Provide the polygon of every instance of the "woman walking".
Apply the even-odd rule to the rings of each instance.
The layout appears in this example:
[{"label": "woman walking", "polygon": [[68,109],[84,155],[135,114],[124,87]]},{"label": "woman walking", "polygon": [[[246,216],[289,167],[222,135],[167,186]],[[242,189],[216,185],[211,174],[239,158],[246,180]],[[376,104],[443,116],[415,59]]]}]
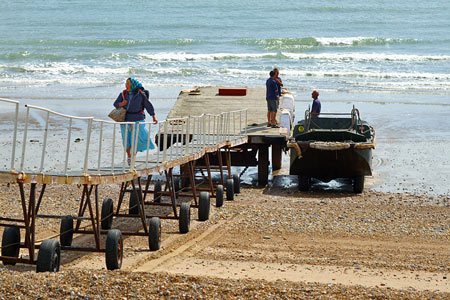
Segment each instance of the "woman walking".
[{"label": "woman walking", "polygon": [[[153,106],[148,99],[149,95],[147,90],[145,90],[140,82],[133,78],[127,78],[125,85],[126,89],[119,95],[113,105],[117,108],[122,107],[126,108],[127,112],[125,118],[125,122],[135,122],[135,149],[140,152],[156,148],[151,140],[147,149],[148,137],[149,133],[144,123],[145,117],[144,109],[152,116],[154,125],[158,123],[155,114]],[[130,164],[131,156],[131,149],[133,134],[133,127],[130,123],[129,125],[121,125],[122,140],[128,156],[128,161]],[[136,134],[138,135],[136,139]]]}]

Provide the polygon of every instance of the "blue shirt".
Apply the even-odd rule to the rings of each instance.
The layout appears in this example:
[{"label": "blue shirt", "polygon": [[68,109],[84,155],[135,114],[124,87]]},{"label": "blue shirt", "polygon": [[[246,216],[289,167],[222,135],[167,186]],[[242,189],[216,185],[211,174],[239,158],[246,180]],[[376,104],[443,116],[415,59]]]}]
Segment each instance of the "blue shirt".
[{"label": "blue shirt", "polygon": [[[126,94],[127,104],[125,107],[127,110],[125,121],[139,121],[145,119],[144,108],[151,116],[155,115],[154,108],[150,102],[147,97],[146,92],[138,92],[134,94],[128,93],[125,91],[122,92]],[[114,107],[118,108],[123,99],[121,92],[114,103]]]},{"label": "blue shirt", "polygon": [[266,82],[266,100],[277,100],[278,92],[278,87],[276,81],[272,78],[268,78]]},{"label": "blue shirt", "polygon": [[319,100],[320,99],[316,99],[314,100],[313,101],[312,108],[311,112],[314,113],[315,113],[319,114],[321,111],[321,104]]},{"label": "blue shirt", "polygon": [[[277,82],[278,91],[278,95],[281,96],[281,87],[280,84],[279,86]],[[276,78],[280,81],[279,82],[283,83],[282,82],[282,81],[280,77]]]}]

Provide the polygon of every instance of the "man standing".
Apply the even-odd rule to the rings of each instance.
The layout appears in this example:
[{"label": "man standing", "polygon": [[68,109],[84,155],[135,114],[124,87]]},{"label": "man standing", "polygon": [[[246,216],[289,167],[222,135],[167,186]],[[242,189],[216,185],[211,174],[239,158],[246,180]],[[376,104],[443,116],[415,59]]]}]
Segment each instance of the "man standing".
[{"label": "man standing", "polygon": [[313,102],[312,106],[311,113],[312,118],[316,118],[320,116],[319,115],[321,111],[321,104],[318,98],[319,94],[315,89],[312,93]]},{"label": "man standing", "polygon": [[281,92],[282,90],[280,89],[284,86],[283,85],[281,78],[279,76],[279,70],[278,68],[274,68],[275,74],[275,78],[274,78],[277,84],[278,88],[278,94],[280,98],[281,96]]},{"label": "man standing", "polygon": [[268,109],[268,113],[267,115],[268,121],[267,127],[279,128],[276,121],[277,104],[278,98],[279,100],[278,87],[275,78],[276,72],[271,70],[270,74],[270,78],[267,79],[266,84],[266,98]]}]

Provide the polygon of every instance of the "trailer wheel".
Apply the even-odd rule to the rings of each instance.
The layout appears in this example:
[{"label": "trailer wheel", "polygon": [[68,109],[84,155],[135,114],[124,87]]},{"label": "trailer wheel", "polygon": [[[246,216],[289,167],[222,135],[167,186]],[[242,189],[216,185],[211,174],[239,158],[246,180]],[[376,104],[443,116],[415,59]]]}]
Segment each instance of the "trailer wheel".
[{"label": "trailer wheel", "polygon": [[60,267],[60,245],[58,241],[51,239],[46,239],[41,243],[38,254],[36,268],[36,272],[58,272]]},{"label": "trailer wheel", "polygon": [[234,200],[234,180],[232,179],[227,179],[226,184],[226,196],[227,200]]},{"label": "trailer wheel", "polygon": [[209,192],[200,192],[199,197],[198,217],[199,221],[205,221],[209,219],[210,209],[210,196]]},{"label": "trailer wheel", "polygon": [[180,233],[187,233],[189,232],[190,222],[190,213],[191,215],[190,208],[190,204],[188,203],[182,203],[180,208],[179,219],[179,227]]},{"label": "trailer wheel", "polygon": [[223,185],[217,185],[216,190],[216,207],[220,207],[223,206],[224,198],[224,190]]},{"label": "trailer wheel", "polygon": [[234,192],[235,194],[239,194],[240,192],[240,176],[238,174],[234,174],[233,176],[234,188]]},{"label": "trailer wheel", "polygon": [[138,215],[139,213],[139,209],[137,205],[140,205],[140,203],[142,200],[142,193],[140,189],[136,189],[139,199],[139,201],[137,201],[134,191],[131,191],[130,193],[129,210],[129,214],[132,215]]},{"label": "trailer wheel", "polygon": [[162,186],[161,181],[158,180],[155,184],[154,191],[154,202],[156,203],[160,203],[161,201],[161,196]]},{"label": "trailer wheel", "polygon": [[120,230],[116,229],[112,229],[108,231],[106,240],[105,255],[107,269],[110,270],[120,269],[122,265],[123,255],[123,239]]},{"label": "trailer wheel", "polygon": [[181,181],[179,177],[175,177],[173,182],[174,184],[174,189],[177,194],[181,189]]},{"label": "trailer wheel", "polygon": [[307,176],[302,175],[298,175],[299,189],[301,191],[308,191],[310,189],[311,183],[311,178]]},{"label": "trailer wheel", "polygon": [[73,231],[74,227],[73,218],[71,215],[66,215],[61,219],[60,230],[60,238],[59,236],[61,246],[71,246],[73,238]]},{"label": "trailer wheel", "polygon": [[108,230],[112,228],[113,220],[113,211],[114,211],[113,207],[113,203],[112,199],[108,198],[103,201],[102,205],[101,214],[101,229],[106,230]]},{"label": "trailer wheel", "polygon": [[364,188],[364,183],[365,179],[364,176],[358,176],[354,178],[353,183],[353,189],[354,193],[355,193],[359,194],[363,192]]},{"label": "trailer wheel", "polygon": [[184,177],[183,180],[183,187],[189,187],[190,185],[190,178],[188,177]]},{"label": "trailer wheel", "polygon": [[[16,227],[5,227],[2,238],[2,244],[1,254],[2,256],[6,256],[18,258],[19,257],[20,247],[20,229]],[[17,261],[13,260],[4,260],[3,263],[5,265],[15,265]]]},{"label": "trailer wheel", "polygon": [[159,217],[152,217],[150,221],[149,232],[149,247],[150,251],[156,251],[160,249],[161,239],[161,222]]}]

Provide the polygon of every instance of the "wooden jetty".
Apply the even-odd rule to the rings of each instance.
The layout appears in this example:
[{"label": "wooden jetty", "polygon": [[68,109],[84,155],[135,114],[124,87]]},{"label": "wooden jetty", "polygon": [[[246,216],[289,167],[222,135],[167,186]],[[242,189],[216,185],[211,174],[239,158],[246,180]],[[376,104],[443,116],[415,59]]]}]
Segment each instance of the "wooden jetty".
[{"label": "wooden jetty", "polygon": [[[210,86],[206,87],[199,87],[194,89],[181,91],[175,104],[167,118],[180,118],[188,116],[203,114],[212,114],[222,111],[226,111],[247,110],[247,143],[231,148],[231,165],[245,167],[258,166],[258,182],[260,186],[267,184],[269,172],[269,147],[271,147],[271,154],[272,172],[281,169],[281,165],[282,149],[286,144],[290,133],[287,128],[273,128],[267,127],[267,105],[265,97],[266,90],[262,87],[231,87]],[[233,120],[237,123],[241,120]]]}]

